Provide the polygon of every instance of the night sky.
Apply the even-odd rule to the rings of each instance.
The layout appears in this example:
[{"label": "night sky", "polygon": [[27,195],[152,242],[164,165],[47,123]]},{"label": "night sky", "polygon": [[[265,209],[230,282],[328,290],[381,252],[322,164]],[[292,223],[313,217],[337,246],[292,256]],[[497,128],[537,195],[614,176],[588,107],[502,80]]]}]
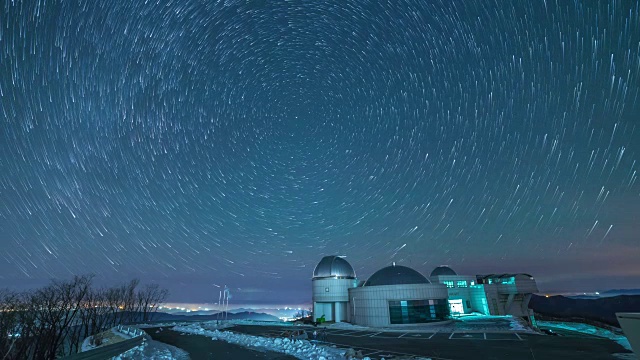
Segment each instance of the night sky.
[{"label": "night sky", "polygon": [[584,291],[640,287],[640,1],[449,1],[373,1],[3,0],[0,6],[0,287],[24,289],[76,274],[95,273],[99,284],[112,284],[135,277],[170,288],[172,302],[217,302],[220,286],[230,285],[233,303],[310,303],[312,270],[323,255],[344,255],[362,279],[394,261],[428,275],[435,266],[447,264],[462,274],[528,272],[535,276],[541,291]]}]

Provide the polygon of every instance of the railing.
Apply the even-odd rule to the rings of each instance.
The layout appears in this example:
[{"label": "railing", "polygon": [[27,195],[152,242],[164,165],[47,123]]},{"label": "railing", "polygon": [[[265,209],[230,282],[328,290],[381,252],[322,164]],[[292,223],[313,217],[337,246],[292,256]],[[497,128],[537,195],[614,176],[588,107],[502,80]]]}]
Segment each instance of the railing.
[{"label": "railing", "polygon": [[[144,344],[145,337],[139,335],[130,339],[112,344],[103,346],[87,351],[71,355],[62,359],[66,360],[102,360],[111,358],[122,354],[135,347]],[[126,331],[139,334],[141,330],[132,328],[123,327],[123,333]]]},{"label": "railing", "polygon": [[137,328],[122,325],[118,325],[115,329],[119,332],[126,335],[130,336],[134,338],[145,334],[145,332]]}]

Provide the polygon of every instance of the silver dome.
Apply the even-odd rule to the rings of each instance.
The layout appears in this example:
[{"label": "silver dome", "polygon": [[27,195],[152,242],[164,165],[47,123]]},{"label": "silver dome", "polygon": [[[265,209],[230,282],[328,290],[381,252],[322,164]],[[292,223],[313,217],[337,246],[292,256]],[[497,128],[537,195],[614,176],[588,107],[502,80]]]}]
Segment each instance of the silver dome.
[{"label": "silver dome", "polygon": [[350,264],[342,258],[334,255],[323,257],[314,270],[313,277],[316,278],[328,278],[332,277],[337,278],[356,279],[356,275],[354,270]]},{"label": "silver dome", "polygon": [[457,274],[454,270],[447,266],[443,265],[438,267],[437,267],[432,271],[430,276],[434,276],[453,275],[457,275]]},{"label": "silver dome", "polygon": [[363,286],[397,285],[404,284],[430,284],[430,281],[417,271],[408,267],[392,265],[384,268],[377,271],[367,280]]}]

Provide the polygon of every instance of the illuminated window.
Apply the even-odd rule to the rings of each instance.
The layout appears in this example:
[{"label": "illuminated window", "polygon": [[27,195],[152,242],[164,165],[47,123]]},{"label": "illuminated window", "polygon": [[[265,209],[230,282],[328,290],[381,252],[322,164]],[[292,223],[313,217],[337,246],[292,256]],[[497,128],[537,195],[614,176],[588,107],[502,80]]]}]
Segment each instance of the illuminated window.
[{"label": "illuminated window", "polygon": [[471,281],[470,286],[474,286],[475,284],[475,282],[473,281]]},{"label": "illuminated window", "polygon": [[460,288],[466,288],[467,286],[467,281],[465,280],[458,280],[456,286]]},{"label": "illuminated window", "polygon": [[444,283],[442,284],[446,285],[447,288],[454,288],[454,281],[446,280],[442,282]]},{"label": "illuminated window", "polygon": [[389,301],[389,308],[390,324],[400,324],[423,323],[445,319],[449,316],[449,309],[446,299],[432,299],[430,300],[415,300]]}]

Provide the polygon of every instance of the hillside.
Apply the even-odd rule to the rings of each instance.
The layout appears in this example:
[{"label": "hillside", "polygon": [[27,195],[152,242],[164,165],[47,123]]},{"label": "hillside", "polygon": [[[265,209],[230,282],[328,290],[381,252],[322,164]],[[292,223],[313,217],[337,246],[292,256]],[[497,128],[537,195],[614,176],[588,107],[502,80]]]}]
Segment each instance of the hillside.
[{"label": "hillside", "polygon": [[[202,321],[217,320],[221,318],[217,314],[203,315],[188,315],[172,314],[161,312],[153,314],[152,322],[179,321]],[[251,312],[230,313],[227,314],[226,320],[236,320],[241,319],[261,321],[281,321],[276,317],[268,314]]]},{"label": "hillside", "polygon": [[533,295],[529,305],[529,307],[539,314],[559,318],[580,318],[604,323],[615,326],[619,326],[615,314],[617,312],[635,312],[640,311],[640,295],[625,295],[592,299],[582,299],[570,298],[562,296],[554,296],[548,297]]}]

